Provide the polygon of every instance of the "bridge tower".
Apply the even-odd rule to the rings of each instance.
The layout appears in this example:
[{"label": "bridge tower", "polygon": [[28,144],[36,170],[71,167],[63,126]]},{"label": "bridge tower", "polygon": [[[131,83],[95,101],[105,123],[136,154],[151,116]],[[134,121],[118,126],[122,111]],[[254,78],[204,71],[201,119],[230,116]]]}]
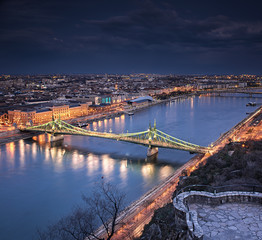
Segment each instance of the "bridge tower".
[{"label": "bridge tower", "polygon": [[151,142],[155,140],[156,138],[156,119],[154,122],[154,126],[152,129],[151,124],[150,122],[149,125],[149,146],[147,150],[147,157],[150,158],[156,158],[158,153],[158,148],[156,147],[152,147]]},{"label": "bridge tower", "polygon": [[60,115],[59,113],[59,118],[57,122],[55,119],[53,114],[52,116],[52,120],[51,127],[52,131],[50,141],[52,143],[58,142],[62,142],[64,139],[64,135],[59,134],[58,136],[56,133],[57,128],[60,129],[62,128],[60,116]]}]

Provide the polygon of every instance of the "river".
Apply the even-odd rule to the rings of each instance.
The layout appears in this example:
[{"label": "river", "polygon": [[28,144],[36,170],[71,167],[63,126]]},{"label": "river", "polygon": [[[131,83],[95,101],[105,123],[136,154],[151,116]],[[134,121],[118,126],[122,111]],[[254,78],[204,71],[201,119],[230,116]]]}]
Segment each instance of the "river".
[{"label": "river", "polygon": [[[146,160],[146,147],[135,144],[82,136],[65,136],[62,146],[52,147],[43,140],[47,137],[43,135],[38,137],[38,141],[28,140],[21,140],[17,142],[13,142],[0,146],[0,239],[9,240],[17,239],[26,240],[34,238],[37,228],[43,229],[48,223],[53,223],[63,216],[69,214],[73,206],[83,203],[80,197],[84,194],[91,196],[93,188],[102,181],[109,181],[127,194],[127,204],[135,200],[162,181],[193,156],[187,152],[171,149],[159,149],[158,159],[153,162]],[[255,111],[255,107],[246,107],[246,103],[251,102],[262,103],[262,97],[253,98],[240,96],[225,96],[221,97],[207,96],[191,97],[161,104],[136,112],[134,116],[123,115],[114,118],[96,122],[87,127],[91,130],[95,129],[102,132],[111,130],[115,133],[144,131],[149,127],[149,121],[153,125],[155,119],[158,129],[168,134],[189,142],[204,146],[211,144],[223,133],[228,130],[245,117],[247,112]]]}]

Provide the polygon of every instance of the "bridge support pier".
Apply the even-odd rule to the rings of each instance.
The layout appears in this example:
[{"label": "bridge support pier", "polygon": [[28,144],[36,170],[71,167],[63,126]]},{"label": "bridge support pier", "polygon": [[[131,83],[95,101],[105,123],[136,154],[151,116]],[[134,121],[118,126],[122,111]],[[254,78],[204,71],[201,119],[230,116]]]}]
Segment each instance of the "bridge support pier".
[{"label": "bridge support pier", "polygon": [[51,135],[50,141],[51,143],[55,142],[62,141],[64,140],[64,136],[62,135],[58,135],[54,136],[56,135]]},{"label": "bridge support pier", "polygon": [[157,157],[158,153],[158,148],[156,147],[148,147],[147,152],[147,158],[153,158]]}]

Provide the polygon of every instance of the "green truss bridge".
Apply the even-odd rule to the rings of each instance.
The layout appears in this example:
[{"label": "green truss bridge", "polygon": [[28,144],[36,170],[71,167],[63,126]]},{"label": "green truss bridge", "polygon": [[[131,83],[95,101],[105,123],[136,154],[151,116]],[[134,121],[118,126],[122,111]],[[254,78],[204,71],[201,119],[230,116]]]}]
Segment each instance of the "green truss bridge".
[{"label": "green truss bridge", "polygon": [[172,148],[191,152],[192,153],[204,153],[208,152],[212,148],[199,146],[176,138],[169,135],[157,129],[156,128],[156,124],[154,124],[154,127],[149,126],[149,129],[145,131],[133,133],[128,133],[118,134],[103,132],[92,131],[80,128],[69,124],[59,119],[57,119],[52,121],[38,126],[26,127],[20,128],[20,131],[34,132],[38,132],[48,133],[54,135],[79,135],[92,137],[96,137],[128,142],[142,145],[149,146],[150,149],[159,147],[164,148]]}]

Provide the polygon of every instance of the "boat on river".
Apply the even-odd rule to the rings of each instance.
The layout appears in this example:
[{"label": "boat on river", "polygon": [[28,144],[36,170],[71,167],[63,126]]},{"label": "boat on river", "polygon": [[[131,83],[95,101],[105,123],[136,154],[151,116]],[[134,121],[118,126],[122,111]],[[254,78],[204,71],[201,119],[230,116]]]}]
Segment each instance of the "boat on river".
[{"label": "boat on river", "polygon": [[247,106],[256,106],[257,105],[256,102],[250,102],[245,105]]}]

